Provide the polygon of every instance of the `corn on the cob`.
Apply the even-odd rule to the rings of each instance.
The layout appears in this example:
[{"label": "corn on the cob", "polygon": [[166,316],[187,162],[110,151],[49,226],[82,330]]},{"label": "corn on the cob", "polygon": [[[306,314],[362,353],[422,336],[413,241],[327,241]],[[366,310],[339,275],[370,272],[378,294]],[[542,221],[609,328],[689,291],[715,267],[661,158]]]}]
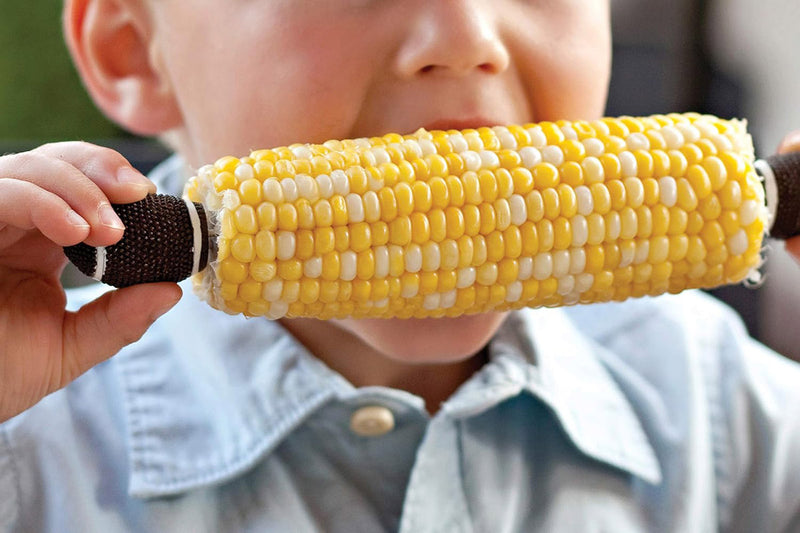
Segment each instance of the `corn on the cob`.
[{"label": "corn on the cob", "polygon": [[227,312],[279,317],[438,317],[521,308],[616,300],[741,281],[758,266],[766,219],[762,186],[754,169],[752,144],[743,122],[696,114],[672,114],[640,118],[627,117],[573,122],[564,121],[459,131],[419,131],[413,134],[306,144],[256,151],[243,158],[225,157],[201,169],[187,184],[186,196],[216,212],[217,256],[211,267],[193,277],[197,293],[213,306]]}]

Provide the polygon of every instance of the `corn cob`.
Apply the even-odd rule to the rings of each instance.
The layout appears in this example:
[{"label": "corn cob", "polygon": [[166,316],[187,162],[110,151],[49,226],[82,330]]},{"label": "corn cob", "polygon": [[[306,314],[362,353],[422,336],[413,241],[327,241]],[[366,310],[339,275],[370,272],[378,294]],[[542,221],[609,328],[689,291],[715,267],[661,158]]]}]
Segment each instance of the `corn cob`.
[{"label": "corn cob", "polygon": [[291,146],[254,152],[243,158],[225,157],[200,169],[187,184],[185,197],[205,205],[215,215],[216,257],[209,268],[193,276],[196,293],[225,312],[273,318],[306,316],[324,319],[351,317],[450,317],[472,313],[617,300],[739,282],[757,269],[767,217],[763,189],[755,170],[752,144],[744,122],[696,114],[672,114],[639,118],[627,117],[571,122],[564,121],[458,131],[436,131]]}]

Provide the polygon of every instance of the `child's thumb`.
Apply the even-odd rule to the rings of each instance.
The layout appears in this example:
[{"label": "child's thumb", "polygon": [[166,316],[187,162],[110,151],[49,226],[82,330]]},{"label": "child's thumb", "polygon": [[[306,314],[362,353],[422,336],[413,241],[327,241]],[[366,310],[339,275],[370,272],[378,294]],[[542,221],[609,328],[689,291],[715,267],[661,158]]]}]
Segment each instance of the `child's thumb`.
[{"label": "child's thumb", "polygon": [[155,283],[134,286],[109,292],[90,303],[85,305],[78,311],[66,315],[63,332],[64,336],[61,387],[65,386],[87,370],[114,355],[124,347],[137,341],[154,322],[177,303],[182,293],[180,288],[174,283]]}]

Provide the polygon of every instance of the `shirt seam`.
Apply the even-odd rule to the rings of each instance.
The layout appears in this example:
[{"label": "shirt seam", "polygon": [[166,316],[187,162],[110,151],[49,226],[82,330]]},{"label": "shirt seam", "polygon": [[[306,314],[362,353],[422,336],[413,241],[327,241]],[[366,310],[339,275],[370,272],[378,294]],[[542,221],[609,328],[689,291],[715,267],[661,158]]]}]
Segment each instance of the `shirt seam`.
[{"label": "shirt seam", "polygon": [[12,486],[14,491],[12,505],[13,513],[9,518],[8,526],[9,527],[18,521],[20,514],[20,505],[21,501],[20,496],[21,491],[19,466],[14,455],[10,437],[6,426],[0,426],[0,443],[8,458],[10,465],[10,475],[12,478]]}]

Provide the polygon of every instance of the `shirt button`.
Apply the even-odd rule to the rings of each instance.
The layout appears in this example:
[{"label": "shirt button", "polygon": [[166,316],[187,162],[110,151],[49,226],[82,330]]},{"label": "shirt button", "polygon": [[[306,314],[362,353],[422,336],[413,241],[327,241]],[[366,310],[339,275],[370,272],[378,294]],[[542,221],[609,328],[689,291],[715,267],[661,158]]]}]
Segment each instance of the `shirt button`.
[{"label": "shirt button", "polygon": [[384,435],[391,431],[395,425],[394,415],[388,408],[381,406],[366,406],[356,410],[352,415],[350,421],[350,429],[357,435],[364,437],[375,437]]}]

